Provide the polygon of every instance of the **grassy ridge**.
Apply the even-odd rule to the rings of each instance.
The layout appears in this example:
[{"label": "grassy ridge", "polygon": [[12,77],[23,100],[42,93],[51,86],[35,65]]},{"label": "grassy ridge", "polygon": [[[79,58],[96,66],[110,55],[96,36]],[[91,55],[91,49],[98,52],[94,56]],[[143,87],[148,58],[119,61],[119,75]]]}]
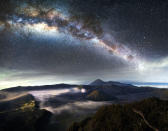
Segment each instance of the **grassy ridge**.
[{"label": "grassy ridge", "polygon": [[[121,105],[116,105],[104,106],[97,111],[93,116],[84,120],[83,121],[74,123],[68,130],[69,131],[120,131],[128,131],[132,130],[137,131],[142,131],[149,130],[147,131],[153,130],[152,127],[159,130],[163,131],[167,131],[168,129],[168,101],[164,101],[156,98],[149,98],[136,103]],[[139,112],[144,116],[145,120],[143,119],[141,115],[136,112],[135,111],[135,110]]]}]

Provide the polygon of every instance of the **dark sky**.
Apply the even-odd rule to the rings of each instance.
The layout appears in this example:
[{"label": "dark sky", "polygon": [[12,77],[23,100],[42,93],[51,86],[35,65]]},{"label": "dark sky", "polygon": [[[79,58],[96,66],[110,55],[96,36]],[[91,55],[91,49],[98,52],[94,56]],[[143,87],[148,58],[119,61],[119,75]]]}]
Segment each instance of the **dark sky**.
[{"label": "dark sky", "polygon": [[22,85],[34,85],[53,84],[62,82],[67,83],[87,83],[95,79],[100,78],[106,80],[152,82],[168,82],[168,36],[168,4],[167,0],[26,0],[1,0],[0,3],[0,88]]}]

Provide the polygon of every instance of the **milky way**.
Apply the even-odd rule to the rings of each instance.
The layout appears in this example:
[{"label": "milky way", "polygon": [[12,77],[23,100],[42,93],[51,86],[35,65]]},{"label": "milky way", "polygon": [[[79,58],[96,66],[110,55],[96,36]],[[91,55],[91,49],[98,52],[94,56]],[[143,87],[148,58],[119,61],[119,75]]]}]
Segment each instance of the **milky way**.
[{"label": "milky way", "polygon": [[119,0],[114,1],[106,0],[36,0],[15,0],[1,0],[0,5],[0,87],[6,86],[5,87],[21,85],[33,85],[54,84],[60,82],[66,82],[75,83],[79,81],[86,81],[88,82],[98,78],[101,78],[105,80],[112,80],[145,81],[161,81],[159,82],[167,81],[168,62],[168,55],[167,51],[168,47],[167,40],[168,42],[167,32],[168,28],[167,23],[167,2],[163,0],[155,1],[145,1],[131,0],[126,2]]},{"label": "milky way", "polygon": [[47,32],[52,33],[53,37],[55,32],[55,35],[60,32],[66,34],[66,35],[70,35],[75,38],[81,40],[89,41],[103,48],[111,54],[116,56],[131,64],[135,65],[136,68],[139,68],[139,59],[136,54],[136,53],[131,51],[129,48],[122,44],[114,43],[107,44],[106,42],[107,40],[102,39],[102,37],[97,34],[92,30],[87,27],[85,27],[85,23],[69,16],[65,16],[63,13],[59,12],[55,9],[54,8],[47,10],[41,14],[38,11],[38,9],[32,8],[28,6],[28,7],[19,10],[23,11],[24,9],[24,12],[18,12],[15,14],[6,16],[7,20],[5,25],[10,25],[6,28],[10,28],[17,27],[17,30],[21,30],[25,29],[25,33],[31,30],[47,34]]}]

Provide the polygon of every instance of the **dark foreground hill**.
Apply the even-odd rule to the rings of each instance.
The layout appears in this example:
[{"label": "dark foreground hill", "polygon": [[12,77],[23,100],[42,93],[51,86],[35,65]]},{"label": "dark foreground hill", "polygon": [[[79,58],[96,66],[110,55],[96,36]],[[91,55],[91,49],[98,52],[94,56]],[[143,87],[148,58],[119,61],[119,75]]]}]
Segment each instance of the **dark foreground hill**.
[{"label": "dark foreground hill", "polygon": [[77,123],[75,123],[67,130],[70,131],[129,131],[133,130],[136,131],[154,131],[152,130],[158,131],[156,130],[167,131],[168,129],[168,101],[164,101],[156,98],[149,98],[139,102],[131,103],[133,104],[117,105],[103,106],[91,117],[89,117],[82,121]]},{"label": "dark foreground hill", "polygon": [[8,101],[1,101],[0,104],[0,131],[44,131],[47,126],[49,122],[50,116],[51,118],[51,113],[45,110],[43,110],[39,109],[38,102],[35,101],[34,97],[28,94],[26,95],[25,95],[16,99]]},{"label": "dark foreground hill", "polygon": [[[35,100],[33,96],[29,94],[26,94],[19,97],[15,97],[11,99],[0,100],[0,131],[10,131],[14,130],[21,131],[63,131],[67,129],[67,126],[69,131],[102,131],[106,130],[111,131],[128,131],[132,130],[137,131],[146,131],[155,130],[168,131],[168,101],[161,100],[157,98],[150,98],[143,100],[139,102],[135,102],[131,104],[115,104],[108,106],[104,106],[99,109],[94,116],[93,113],[89,114],[87,113],[91,110],[80,107],[76,108],[69,108],[69,110],[73,112],[65,111],[60,114],[52,114],[48,111],[39,109],[39,103]],[[88,96],[97,100],[97,96],[105,98],[104,97],[101,92],[94,91]],[[69,106],[75,107],[75,104],[70,105],[65,103],[66,107]],[[53,101],[56,105],[59,104],[58,101]],[[82,122],[72,124],[72,123],[76,121],[80,121]],[[76,111],[82,108],[81,113]],[[85,119],[82,121],[80,120]]]}]

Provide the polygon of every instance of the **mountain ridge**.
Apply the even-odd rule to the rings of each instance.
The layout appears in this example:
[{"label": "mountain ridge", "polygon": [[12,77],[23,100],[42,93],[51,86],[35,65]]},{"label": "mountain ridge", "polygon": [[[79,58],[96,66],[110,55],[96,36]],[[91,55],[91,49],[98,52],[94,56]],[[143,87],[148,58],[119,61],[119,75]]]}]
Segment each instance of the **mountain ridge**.
[{"label": "mountain ridge", "polygon": [[120,86],[134,86],[130,84],[129,84],[116,81],[104,81],[100,79],[96,79],[96,80],[90,83],[89,85],[94,86],[109,86],[113,85]]}]

